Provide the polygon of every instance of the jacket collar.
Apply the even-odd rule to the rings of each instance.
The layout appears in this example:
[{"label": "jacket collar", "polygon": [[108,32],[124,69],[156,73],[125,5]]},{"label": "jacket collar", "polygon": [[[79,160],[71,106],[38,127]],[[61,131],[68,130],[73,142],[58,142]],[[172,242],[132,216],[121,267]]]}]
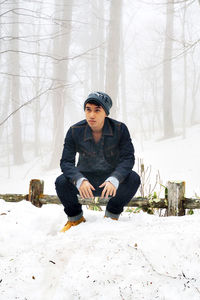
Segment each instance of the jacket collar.
[{"label": "jacket collar", "polygon": [[[103,128],[102,133],[103,137],[105,135],[109,136],[113,136],[113,131],[110,124],[109,119],[107,116],[105,119]],[[93,138],[92,133],[92,131],[90,127],[87,122],[87,124],[84,132],[84,141],[88,140]]]}]

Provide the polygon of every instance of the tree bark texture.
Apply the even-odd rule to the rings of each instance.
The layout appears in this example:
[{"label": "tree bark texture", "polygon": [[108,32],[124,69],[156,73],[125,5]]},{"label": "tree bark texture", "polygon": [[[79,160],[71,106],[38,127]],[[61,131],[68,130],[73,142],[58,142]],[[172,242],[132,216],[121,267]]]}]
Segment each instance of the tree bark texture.
[{"label": "tree bark texture", "polygon": [[43,194],[44,188],[44,181],[42,180],[36,179],[32,179],[30,183],[29,190],[28,201],[29,201],[34,205],[37,207],[41,207],[42,206],[42,202],[40,200]]},{"label": "tree bark texture", "polygon": [[[19,165],[17,164],[22,164],[24,162],[23,153],[22,133],[21,126],[21,113],[19,110],[17,113],[12,116],[12,136],[13,150],[13,154],[14,164]],[[19,54],[17,51],[19,50],[19,42],[17,38],[16,38],[10,41],[10,43],[11,49],[15,52],[11,52],[9,55],[9,73],[14,74],[20,74],[20,70],[19,59],[20,59]],[[11,99],[11,103],[12,103],[11,107],[12,111],[14,111],[19,107],[20,103],[20,97],[19,93],[20,89],[20,81],[19,76],[12,76],[10,90],[10,94],[8,98]],[[13,21],[12,26],[11,30],[12,30],[11,36],[16,37],[19,35],[19,18],[18,14],[13,14],[12,23]],[[13,8],[18,8],[18,7],[17,3]]]},{"label": "tree bark texture", "polygon": [[168,207],[167,212],[168,216],[181,216],[185,215],[185,211],[183,203],[184,199],[185,189],[185,182],[168,182]]},{"label": "tree bark texture", "polygon": [[[53,151],[50,164],[50,168],[54,168],[58,166],[61,156],[64,138],[64,119],[65,109],[67,102],[67,94],[66,87],[62,89],[56,90],[53,94],[52,104],[53,116]],[[60,12],[58,17],[64,21],[59,25],[60,33],[58,37],[54,39],[53,50],[55,56],[63,58],[64,57],[68,57],[70,45],[71,33],[72,8],[73,4],[73,0],[68,1],[67,7],[65,5],[65,0],[62,0],[64,9]],[[62,83],[66,84],[68,79],[69,60],[59,61],[61,62],[54,63],[54,75],[58,80],[58,84]]]},{"label": "tree bark texture", "polygon": [[173,42],[172,37],[173,39],[173,35],[174,13],[174,5],[173,0],[167,2],[166,11],[166,29],[165,36],[164,55],[163,76],[163,120],[164,134],[164,138],[167,138],[173,136],[174,134],[173,113],[172,110],[172,60]]},{"label": "tree bark texture", "polygon": [[105,88],[106,92],[110,95],[113,101],[112,113],[112,117],[116,119],[118,106],[119,84],[120,62],[119,55],[120,57],[121,37],[121,27],[122,5],[122,0],[112,0],[110,5],[110,20],[108,38],[107,56],[106,69],[106,79]]}]

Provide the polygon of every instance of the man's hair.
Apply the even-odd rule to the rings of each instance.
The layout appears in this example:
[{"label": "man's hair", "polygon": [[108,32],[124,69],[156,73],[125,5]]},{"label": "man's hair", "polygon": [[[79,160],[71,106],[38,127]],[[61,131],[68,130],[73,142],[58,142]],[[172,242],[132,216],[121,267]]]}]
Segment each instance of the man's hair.
[{"label": "man's hair", "polygon": [[99,107],[102,107],[102,105],[100,105],[97,101],[93,100],[89,100],[86,104],[86,105],[89,104],[93,104]]}]

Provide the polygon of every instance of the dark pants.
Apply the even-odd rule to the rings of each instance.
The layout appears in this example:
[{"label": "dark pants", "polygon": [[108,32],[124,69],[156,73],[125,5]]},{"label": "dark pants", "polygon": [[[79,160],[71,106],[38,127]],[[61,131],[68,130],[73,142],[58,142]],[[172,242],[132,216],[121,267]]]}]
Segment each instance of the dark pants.
[{"label": "dark pants", "polygon": [[[140,177],[136,172],[132,171],[125,179],[122,183],[120,183],[116,193],[116,196],[111,198],[108,202],[106,209],[108,212],[114,215],[119,215],[123,210],[124,206],[126,206],[135,194],[140,186]],[[64,207],[64,210],[68,217],[74,217],[82,214],[82,207],[78,200],[77,195],[79,192],[77,188],[62,174],[57,178],[55,183],[56,187],[56,191],[59,198]],[[94,192],[94,196],[100,196],[103,189],[98,188],[93,180],[88,178],[91,184],[95,187],[96,191]],[[103,183],[105,179],[103,177],[103,181],[98,181],[99,185]],[[108,178],[109,176],[105,177]]]}]

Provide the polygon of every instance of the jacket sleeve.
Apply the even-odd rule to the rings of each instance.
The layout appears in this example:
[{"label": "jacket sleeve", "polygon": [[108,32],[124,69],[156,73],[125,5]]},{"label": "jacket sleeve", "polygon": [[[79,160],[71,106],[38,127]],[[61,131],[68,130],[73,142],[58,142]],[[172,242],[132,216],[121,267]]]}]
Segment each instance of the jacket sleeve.
[{"label": "jacket sleeve", "polygon": [[63,173],[65,177],[70,179],[75,185],[77,181],[77,180],[84,176],[80,173],[78,169],[75,165],[76,150],[76,146],[72,136],[72,129],[71,126],[67,133],[65,139],[64,146],[61,159],[60,162],[60,166]]},{"label": "jacket sleeve", "polygon": [[119,144],[119,161],[115,169],[111,175],[109,176],[113,176],[115,177],[119,180],[120,184],[127,176],[131,172],[135,162],[134,149],[131,139],[130,134],[126,125],[122,123],[121,126],[121,132]]}]

